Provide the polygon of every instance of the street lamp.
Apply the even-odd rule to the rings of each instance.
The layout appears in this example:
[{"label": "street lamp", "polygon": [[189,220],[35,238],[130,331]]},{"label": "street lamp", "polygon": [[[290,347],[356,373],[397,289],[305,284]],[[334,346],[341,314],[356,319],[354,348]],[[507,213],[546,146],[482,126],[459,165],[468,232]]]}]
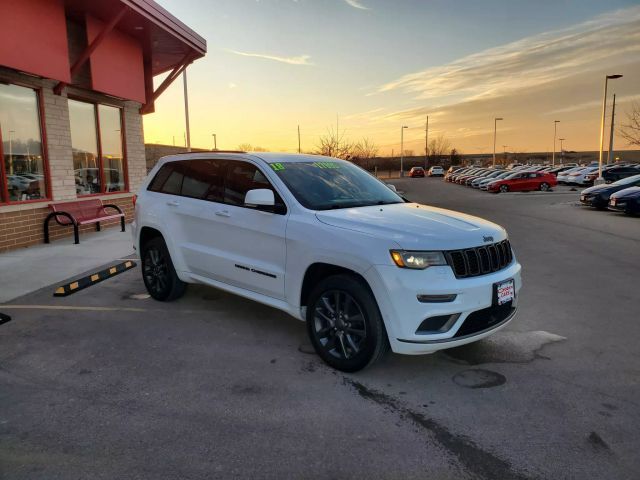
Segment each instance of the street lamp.
[{"label": "street lamp", "polygon": [[500,117],[496,117],[495,119],[494,117],[494,131],[493,152],[493,168],[495,168],[496,164],[496,141],[497,125],[497,121],[501,121],[504,119]]},{"label": "street lamp", "polygon": [[624,75],[618,74],[612,75],[606,75],[604,85],[603,103],[601,121],[600,138],[599,155],[599,159],[598,178],[595,180],[594,185],[605,183],[602,175],[603,147],[605,122],[606,104],[607,88],[609,79],[617,79],[622,77]]},{"label": "street lamp", "polygon": [[565,163],[564,162],[564,157],[563,140],[564,142],[565,138],[559,138],[559,140],[561,144],[561,164]]},{"label": "street lamp", "polygon": [[404,151],[403,146],[403,137],[404,129],[408,129],[408,126],[402,126],[401,129],[401,145],[400,172],[400,177],[404,177],[403,162]]},{"label": "street lamp", "polygon": [[217,137],[215,133],[212,133],[213,141],[213,150],[216,151],[217,149]]},{"label": "street lamp", "polygon": [[554,130],[553,149],[552,162],[552,166],[555,167],[555,157],[556,147],[557,127],[557,123],[561,123],[560,122],[559,120],[554,120]]},{"label": "street lamp", "polygon": [[15,132],[14,130],[9,130],[9,174],[13,175],[14,171],[13,156],[12,141],[12,137]]}]

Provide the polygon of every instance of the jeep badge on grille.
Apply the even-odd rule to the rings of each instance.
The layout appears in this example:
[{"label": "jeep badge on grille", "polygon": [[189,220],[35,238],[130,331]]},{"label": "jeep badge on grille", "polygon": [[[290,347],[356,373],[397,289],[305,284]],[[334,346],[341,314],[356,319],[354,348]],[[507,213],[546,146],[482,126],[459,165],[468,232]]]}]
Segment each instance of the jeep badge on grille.
[{"label": "jeep badge on grille", "polygon": [[493,236],[483,236],[483,241],[486,242],[493,242],[494,240]]}]

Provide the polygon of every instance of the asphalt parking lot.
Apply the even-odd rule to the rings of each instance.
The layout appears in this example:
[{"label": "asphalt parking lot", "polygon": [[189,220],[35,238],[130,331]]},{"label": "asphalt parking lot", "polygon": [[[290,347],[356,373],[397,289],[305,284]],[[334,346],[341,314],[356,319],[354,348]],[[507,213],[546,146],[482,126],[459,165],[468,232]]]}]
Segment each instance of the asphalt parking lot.
[{"label": "asphalt parking lot", "polygon": [[248,478],[635,479],[640,471],[640,395],[639,312],[640,219],[607,212],[589,211],[577,205],[578,193],[562,189],[553,193],[492,195],[432,179],[405,179],[392,182],[412,200],[486,217],[506,227],[523,270],[524,287],[519,300],[520,313],[508,327],[489,339],[451,351],[416,357],[389,355],[380,365],[356,374],[342,374],[325,367],[310,349],[303,324],[275,310],[205,287],[190,287],[187,295],[173,304],[160,304],[146,297],[138,267],[65,298],[52,298],[53,286],[14,300],[0,310],[14,318],[0,327],[0,479],[150,478],[157,479]]}]

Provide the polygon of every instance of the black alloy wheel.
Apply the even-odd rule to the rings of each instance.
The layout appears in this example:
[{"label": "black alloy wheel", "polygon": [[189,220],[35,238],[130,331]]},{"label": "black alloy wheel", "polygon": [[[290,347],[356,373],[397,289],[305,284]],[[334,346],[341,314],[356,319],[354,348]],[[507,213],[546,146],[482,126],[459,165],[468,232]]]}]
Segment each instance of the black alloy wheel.
[{"label": "black alloy wheel", "polygon": [[354,298],[346,292],[338,290],[328,290],[322,294],[314,310],[313,326],[317,340],[324,350],[330,355],[342,360],[347,360],[360,352],[367,335],[367,330],[364,315],[360,306]]},{"label": "black alloy wheel", "polygon": [[508,185],[503,185],[505,184],[501,185],[499,190],[500,190],[501,193],[505,193],[509,191],[509,189]]},{"label": "black alloy wheel", "polygon": [[550,190],[550,185],[548,183],[544,182],[542,183],[541,183],[539,188],[541,192],[542,191],[546,191],[545,192]]},{"label": "black alloy wheel", "polygon": [[180,280],[176,273],[168,250],[164,241],[161,237],[156,237],[147,242],[142,248],[141,256],[142,262],[142,270],[143,280],[149,294],[155,299],[161,301],[169,301],[174,300],[180,297],[184,294],[186,288],[186,284]]},{"label": "black alloy wheel", "polygon": [[334,275],[321,281],[311,293],[307,307],[307,328],[311,342],[319,356],[332,367],[347,372],[355,372],[378,361],[388,349],[388,339],[380,313],[372,293],[362,280],[350,275]]}]

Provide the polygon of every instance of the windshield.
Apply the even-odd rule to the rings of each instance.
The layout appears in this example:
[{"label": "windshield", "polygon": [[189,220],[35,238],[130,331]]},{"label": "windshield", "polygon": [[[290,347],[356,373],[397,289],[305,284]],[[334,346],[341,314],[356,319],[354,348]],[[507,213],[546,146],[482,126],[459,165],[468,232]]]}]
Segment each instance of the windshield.
[{"label": "windshield", "polygon": [[362,169],[349,162],[338,160],[322,161],[315,162],[304,162],[270,163],[271,167],[300,203],[305,207],[312,210],[323,210],[400,203],[404,203],[403,199],[383,183]]},{"label": "windshield", "polygon": [[617,181],[612,184],[614,185],[625,185],[632,184],[638,182],[640,182],[640,174],[636,175],[625,178]]}]

